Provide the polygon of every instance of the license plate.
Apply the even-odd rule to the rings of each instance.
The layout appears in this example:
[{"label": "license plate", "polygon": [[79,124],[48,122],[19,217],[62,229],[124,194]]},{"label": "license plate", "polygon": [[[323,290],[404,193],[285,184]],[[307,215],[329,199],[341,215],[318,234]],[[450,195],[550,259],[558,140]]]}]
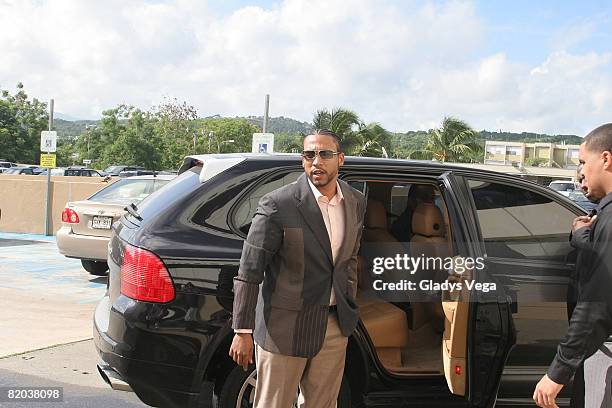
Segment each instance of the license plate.
[{"label": "license plate", "polygon": [[111,229],[112,222],[113,218],[112,217],[100,216],[93,216],[92,223],[92,228],[97,229]]}]

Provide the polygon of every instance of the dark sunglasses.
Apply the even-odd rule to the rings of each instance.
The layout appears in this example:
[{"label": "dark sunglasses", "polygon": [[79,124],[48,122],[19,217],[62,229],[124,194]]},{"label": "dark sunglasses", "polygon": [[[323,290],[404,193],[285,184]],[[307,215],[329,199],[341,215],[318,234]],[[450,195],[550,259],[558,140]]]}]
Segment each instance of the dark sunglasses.
[{"label": "dark sunglasses", "polygon": [[329,160],[331,159],[336,155],[340,153],[332,150],[306,150],[302,152],[302,157],[307,160],[310,161],[314,160],[317,155],[322,159],[325,160]]}]

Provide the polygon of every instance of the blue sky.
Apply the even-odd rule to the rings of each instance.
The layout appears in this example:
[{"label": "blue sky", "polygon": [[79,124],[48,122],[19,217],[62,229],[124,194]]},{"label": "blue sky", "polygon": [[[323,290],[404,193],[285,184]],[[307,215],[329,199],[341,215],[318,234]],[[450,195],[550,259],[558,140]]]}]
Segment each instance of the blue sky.
[{"label": "blue sky", "polygon": [[[557,48],[569,32],[579,29],[583,36],[578,36],[567,49],[574,52],[602,52],[610,49],[612,42],[612,8],[609,1],[575,1],[563,0],[559,1],[545,0],[485,1],[481,0],[474,3],[476,12],[486,23],[486,45],[479,51],[483,54],[502,51],[512,58],[520,61],[536,63],[545,55]],[[243,7],[253,6],[269,9],[279,6],[279,1],[229,0],[214,0],[209,2],[210,8],[221,15],[228,15]],[[404,2],[406,10],[412,10],[416,2],[397,1],[396,4],[401,8]],[[443,5],[447,2],[437,1],[431,3]]]},{"label": "blue sky", "polygon": [[565,48],[567,51],[581,53],[593,51],[602,52],[609,50],[612,39],[611,23],[612,19],[610,1],[558,1],[546,0],[538,1],[516,0],[514,1],[477,1],[476,6],[477,14],[487,21],[487,52],[503,51],[511,58],[527,62],[536,63],[543,56],[561,46],[564,41],[575,35],[574,41],[570,41]]},{"label": "blue sky", "polygon": [[445,116],[457,116],[478,129],[538,132],[582,135],[598,125],[611,121],[612,91],[612,6],[609,1],[477,1],[303,0],[254,1],[240,0],[8,0],[0,1],[0,88],[12,90],[17,82],[23,82],[29,94],[44,100],[54,97],[58,111],[77,118],[99,118],[102,111],[123,103],[147,109],[173,97],[193,105],[201,117],[217,114],[229,116],[260,115],[266,93],[271,95],[271,114],[309,121],[317,109],[340,107],[354,110],[365,122],[378,122],[394,132],[437,127]]}]

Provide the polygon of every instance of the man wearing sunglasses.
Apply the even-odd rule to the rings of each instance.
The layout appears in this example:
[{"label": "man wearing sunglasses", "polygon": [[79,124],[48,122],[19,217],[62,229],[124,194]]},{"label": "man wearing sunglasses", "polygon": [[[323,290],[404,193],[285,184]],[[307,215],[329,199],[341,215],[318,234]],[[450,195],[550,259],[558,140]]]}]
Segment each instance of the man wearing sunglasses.
[{"label": "man wearing sunglasses", "polygon": [[338,178],[338,171],[344,160],[338,136],[329,130],[319,130],[305,137],[302,161],[304,172],[297,181],[265,195],[260,201],[243,248],[238,275],[234,280],[233,328],[235,332],[229,355],[245,369],[253,360],[254,350],[257,363],[257,384],[255,394],[255,408],[286,408],[292,406],[299,386],[300,392],[299,406],[303,408],[335,408],[342,380],[347,340],[359,321],[355,299],[357,288],[357,259],[365,210],[365,199],[363,195]]}]

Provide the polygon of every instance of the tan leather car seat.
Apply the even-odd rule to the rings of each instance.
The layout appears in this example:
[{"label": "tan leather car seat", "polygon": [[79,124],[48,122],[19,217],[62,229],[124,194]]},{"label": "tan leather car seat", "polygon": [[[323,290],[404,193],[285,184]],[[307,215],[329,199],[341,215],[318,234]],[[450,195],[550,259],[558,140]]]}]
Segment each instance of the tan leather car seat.
[{"label": "tan leather car seat", "polygon": [[[395,369],[402,366],[401,355],[401,349],[408,345],[408,325],[405,312],[397,306],[387,302],[357,298],[359,309],[360,317],[377,352],[378,357],[386,368]],[[398,241],[388,231],[386,210],[382,202],[370,199],[367,203],[367,208],[364,222],[363,243],[389,243]],[[363,259],[359,259],[360,278],[360,287],[368,277],[364,276]]]},{"label": "tan leather car seat", "polygon": [[367,201],[367,205],[364,223],[363,240],[366,242],[397,242],[397,240],[392,236],[388,230],[386,210],[383,203],[379,201],[371,199]]},{"label": "tan leather car seat", "polygon": [[427,257],[444,257],[448,256],[448,242],[446,236],[446,228],[442,214],[439,208],[434,203],[421,203],[415,208],[412,219],[412,226],[413,236],[411,240],[411,245],[413,256],[419,256],[422,254]]},{"label": "tan leather car seat", "polygon": [[408,325],[406,315],[404,311],[398,307],[390,303],[378,301],[366,301],[362,299],[358,299],[360,317],[376,350],[378,356],[383,365],[388,369],[395,370],[402,368],[402,349],[408,345]]},{"label": "tan leather car seat", "polygon": [[[427,257],[444,258],[450,255],[449,244],[446,235],[446,228],[442,214],[439,208],[434,203],[421,203],[415,208],[412,219],[412,227],[413,235],[410,248],[413,257],[417,257],[422,256]],[[421,302],[414,302],[412,305],[411,328],[416,329],[429,322],[439,331],[443,330],[444,313],[441,303]],[[434,269],[427,271],[433,278],[442,271]]]}]

